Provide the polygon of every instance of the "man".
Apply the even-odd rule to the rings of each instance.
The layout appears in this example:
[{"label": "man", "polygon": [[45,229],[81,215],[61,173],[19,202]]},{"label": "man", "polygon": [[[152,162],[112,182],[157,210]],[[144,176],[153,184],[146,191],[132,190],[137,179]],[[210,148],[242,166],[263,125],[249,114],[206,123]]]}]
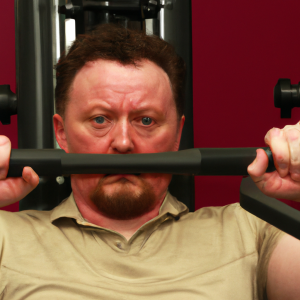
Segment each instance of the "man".
[{"label": "man", "polygon": [[[16,213],[1,212],[0,221],[1,262],[0,277],[0,292],[3,299],[239,299],[299,299],[300,251],[300,242],[246,212],[237,204],[216,208],[204,208],[194,213],[189,213],[184,205],[171,196],[167,189],[172,176],[165,174],[103,174],[99,175],[71,175],[73,194],[51,212],[28,211]],[[171,46],[157,38],[106,24],[87,36],[81,36],[72,46],[67,56],[62,58],[57,67],[58,81],[56,92],[57,113],[54,117],[54,127],[58,143],[66,152],[79,153],[101,153],[120,154],[177,151],[184,122],[182,99],[184,65]],[[264,193],[273,197],[300,200],[299,151],[300,125],[271,129],[266,136],[266,143],[272,148],[277,171],[266,175],[267,158],[263,150],[258,150],[256,159],[248,168],[249,174]],[[10,149],[8,138],[0,137],[0,182],[2,206],[18,201],[38,184],[38,175],[29,167],[24,168],[22,178],[6,178]]]}]

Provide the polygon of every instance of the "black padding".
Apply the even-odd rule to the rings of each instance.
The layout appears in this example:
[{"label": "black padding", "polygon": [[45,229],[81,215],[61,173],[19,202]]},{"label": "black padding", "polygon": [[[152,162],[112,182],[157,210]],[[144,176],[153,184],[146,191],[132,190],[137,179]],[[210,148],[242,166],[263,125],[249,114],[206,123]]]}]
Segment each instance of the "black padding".
[{"label": "black padding", "polygon": [[276,199],[267,196],[262,193],[257,187],[250,177],[243,179],[240,188],[240,203],[243,208],[254,215],[269,223],[283,231],[293,236],[298,239],[300,239],[300,212],[297,210]]}]

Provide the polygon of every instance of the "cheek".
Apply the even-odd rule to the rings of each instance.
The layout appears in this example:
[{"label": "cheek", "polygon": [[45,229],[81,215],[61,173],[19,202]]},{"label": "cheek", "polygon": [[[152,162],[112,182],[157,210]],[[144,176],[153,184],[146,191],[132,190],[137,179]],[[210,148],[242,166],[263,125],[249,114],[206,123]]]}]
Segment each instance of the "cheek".
[{"label": "cheek", "polygon": [[71,152],[79,153],[81,152],[83,153],[87,153],[91,151],[89,150],[93,147],[94,141],[89,138],[88,137],[88,136],[79,132],[73,132],[68,138],[68,143],[70,151]]},{"label": "cheek", "polygon": [[105,175],[99,174],[75,174],[71,175],[71,181],[73,190],[78,188],[79,186],[82,190],[86,190],[88,191],[93,190],[97,187],[99,180]]},{"label": "cheek", "polygon": [[176,141],[176,134],[173,130],[173,129],[168,128],[161,130],[160,134],[155,135],[152,137],[147,141],[147,145],[149,150],[149,152],[163,152],[174,151],[174,145]]},{"label": "cheek", "polygon": [[172,175],[168,174],[146,174],[142,175],[146,181],[150,184],[156,197],[160,199],[163,197],[164,197],[169,185],[172,178]]},{"label": "cheek", "polygon": [[106,153],[109,147],[110,141],[109,135],[102,137],[98,137],[93,134],[84,126],[72,126],[71,130],[68,130],[67,135],[66,133],[67,139],[69,152],[78,153]]}]

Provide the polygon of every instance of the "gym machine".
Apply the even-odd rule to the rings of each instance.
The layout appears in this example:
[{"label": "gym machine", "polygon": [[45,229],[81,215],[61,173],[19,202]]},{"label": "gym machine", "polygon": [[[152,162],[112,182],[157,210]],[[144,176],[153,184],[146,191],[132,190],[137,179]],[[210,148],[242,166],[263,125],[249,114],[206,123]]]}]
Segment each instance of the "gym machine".
[{"label": "gym machine", "polygon": [[[18,135],[19,149],[12,150],[9,171],[9,176],[19,176],[24,166],[31,166],[40,176],[40,185],[20,203],[20,209],[51,209],[70,193],[69,174],[98,173],[110,174],[115,173],[148,173],[155,172],[175,174],[170,187],[171,193],[185,203],[190,210],[194,210],[194,186],[193,175],[247,175],[246,169],[255,157],[255,148],[203,149],[193,149],[192,92],[191,13],[191,4],[189,0],[112,0],[108,1],[64,0],[15,0],[16,38],[17,94],[13,94],[8,86],[0,86],[0,121],[4,124],[9,124],[11,115],[18,113]],[[66,51],[75,35],[91,31],[95,25],[109,22],[119,23],[126,27],[144,31],[149,34],[155,34],[173,44],[178,54],[183,57],[187,65],[187,77],[185,114],[187,121],[185,125],[179,152],[151,154],[108,155],[100,154],[67,154],[57,148],[54,137],[52,125],[52,117],[55,111],[54,100],[55,75],[53,68],[62,52]],[[300,239],[300,212],[276,200],[263,195],[249,178],[243,178],[240,190],[240,203],[245,209],[286,232]],[[299,94],[299,89],[279,82],[274,91],[275,106],[282,108],[282,117],[288,117],[292,108],[297,105],[296,101]],[[274,170],[271,151],[265,149],[269,159],[269,171]]]},{"label": "gym machine", "polygon": [[[64,0],[15,0],[17,92],[15,96],[10,90],[8,85],[0,87],[0,121],[4,124],[9,124],[10,116],[17,113],[18,121],[18,149],[58,149],[53,132],[52,117],[55,112],[54,101],[54,91],[56,83],[56,75],[53,67],[57,62],[62,53],[67,50],[75,36],[92,30],[95,25],[111,22],[119,24],[127,28],[145,31],[148,34],[155,34],[171,43],[175,48],[177,53],[185,60],[187,68],[186,89],[185,97],[186,101],[185,112],[186,119],[180,146],[180,150],[193,148],[193,117],[192,72],[191,17],[191,0],[112,0],[108,1]],[[50,210],[71,193],[69,177],[60,176],[56,178],[41,175],[39,186],[20,202],[20,210],[29,209]],[[183,175],[175,175],[169,188],[172,193],[181,200],[192,210],[194,209],[194,177]]]}]

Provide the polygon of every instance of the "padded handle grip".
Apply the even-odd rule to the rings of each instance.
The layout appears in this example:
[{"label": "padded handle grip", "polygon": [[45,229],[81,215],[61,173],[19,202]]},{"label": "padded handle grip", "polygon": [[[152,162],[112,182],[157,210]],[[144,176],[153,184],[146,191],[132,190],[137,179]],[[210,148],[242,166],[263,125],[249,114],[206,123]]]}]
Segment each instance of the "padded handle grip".
[{"label": "padded handle grip", "polygon": [[[139,154],[67,154],[62,150],[13,149],[11,153],[8,177],[17,177],[21,176],[24,166],[29,166],[33,168],[39,176],[56,176],[74,174],[114,174],[119,173],[123,174],[148,173],[161,173],[178,174],[201,175],[248,175],[247,170],[248,165],[253,161],[256,156],[256,148],[196,148],[174,152]],[[271,151],[264,147],[269,157],[269,171],[275,170]]]}]

